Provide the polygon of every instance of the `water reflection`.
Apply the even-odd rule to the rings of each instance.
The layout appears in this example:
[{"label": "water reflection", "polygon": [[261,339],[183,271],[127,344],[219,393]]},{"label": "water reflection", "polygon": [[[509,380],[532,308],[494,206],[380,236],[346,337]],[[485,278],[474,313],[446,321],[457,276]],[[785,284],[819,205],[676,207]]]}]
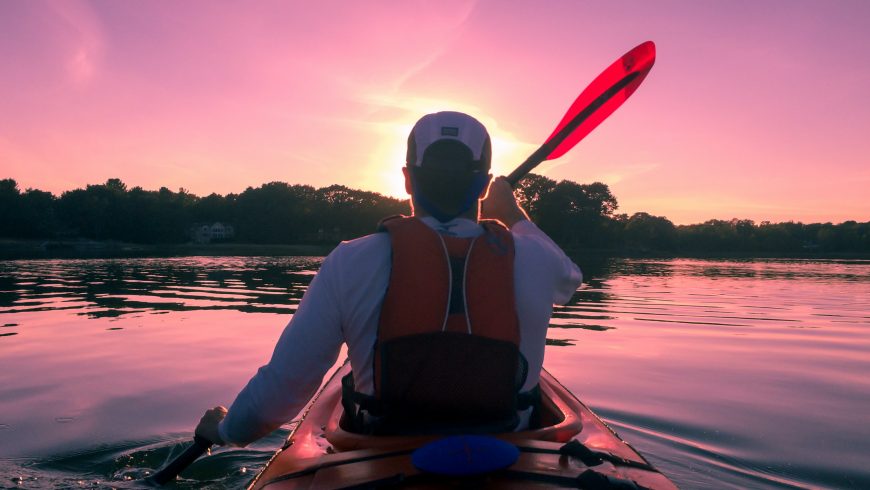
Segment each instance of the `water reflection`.
[{"label": "water reflection", "polygon": [[792,280],[796,279],[829,282],[854,282],[867,280],[866,269],[870,264],[870,260],[820,260],[798,259],[740,259],[718,260],[676,259],[621,259],[615,258],[591,263],[595,271],[601,270],[605,275],[614,275],[669,276],[697,276],[715,278],[779,279]]},{"label": "water reflection", "polygon": [[787,328],[812,329],[820,327],[808,323],[815,317],[824,317],[832,323],[867,323],[867,304],[863,302],[851,303],[840,298],[832,299],[836,312],[823,312],[825,297],[812,298],[809,315],[793,315],[796,309],[806,309],[807,296],[801,293],[801,289],[811,289],[813,283],[830,284],[867,284],[870,280],[870,261],[754,260],[719,261],[680,259],[659,260],[609,259],[592,260],[584,271],[591,278],[572,298],[567,305],[555,308],[551,327],[604,331],[616,329],[624,321],[665,323],[700,326],[753,328],[768,323]]},{"label": "water reflection", "polygon": [[233,310],[252,313],[292,313],[320,264],[320,258],[209,258],[97,260],[14,261],[0,265],[0,313],[19,313],[55,310],[75,310],[78,315],[95,318],[175,311],[210,310]]}]

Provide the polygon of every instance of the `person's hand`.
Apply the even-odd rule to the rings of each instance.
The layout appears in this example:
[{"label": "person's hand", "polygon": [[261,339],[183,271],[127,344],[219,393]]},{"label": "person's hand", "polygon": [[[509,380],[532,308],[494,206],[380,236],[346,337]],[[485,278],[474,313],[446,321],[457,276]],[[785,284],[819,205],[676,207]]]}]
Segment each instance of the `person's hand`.
[{"label": "person's hand", "polygon": [[487,195],[481,204],[481,218],[486,219],[495,219],[500,221],[509,228],[519,221],[524,219],[528,219],[527,215],[517,203],[510,185],[504,177],[498,177],[491,184]]},{"label": "person's hand", "polygon": [[218,427],[219,423],[227,416],[227,409],[222,406],[217,406],[206,411],[195,430],[195,435],[203,438],[217,445],[223,445],[224,443],[219,434]]}]

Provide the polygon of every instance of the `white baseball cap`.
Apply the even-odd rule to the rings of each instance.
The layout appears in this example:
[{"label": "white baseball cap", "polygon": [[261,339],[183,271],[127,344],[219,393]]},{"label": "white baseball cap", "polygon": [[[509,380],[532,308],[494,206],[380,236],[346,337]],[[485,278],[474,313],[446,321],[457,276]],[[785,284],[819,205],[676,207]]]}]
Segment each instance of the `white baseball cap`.
[{"label": "white baseball cap", "polygon": [[406,160],[407,166],[422,167],[428,150],[434,143],[444,141],[453,141],[461,143],[471,152],[471,160],[476,170],[489,170],[491,163],[491,140],[485,127],[476,119],[464,113],[447,111],[424,115],[415,125],[409,136]]}]

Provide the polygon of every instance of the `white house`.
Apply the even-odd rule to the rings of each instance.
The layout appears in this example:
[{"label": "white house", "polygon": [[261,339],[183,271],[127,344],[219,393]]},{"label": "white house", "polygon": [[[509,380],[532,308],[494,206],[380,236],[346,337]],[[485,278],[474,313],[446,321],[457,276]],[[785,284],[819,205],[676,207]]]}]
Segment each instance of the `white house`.
[{"label": "white house", "polygon": [[193,241],[197,243],[209,243],[214,240],[224,240],[234,238],[234,229],[232,225],[226,224],[219,222],[215,222],[212,224],[203,224],[195,225],[191,231]]}]

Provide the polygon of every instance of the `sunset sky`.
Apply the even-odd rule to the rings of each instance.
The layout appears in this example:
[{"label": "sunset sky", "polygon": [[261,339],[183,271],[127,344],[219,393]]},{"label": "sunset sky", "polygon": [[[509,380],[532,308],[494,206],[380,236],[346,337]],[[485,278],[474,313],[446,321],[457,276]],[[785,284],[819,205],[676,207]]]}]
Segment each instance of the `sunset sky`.
[{"label": "sunset sky", "polygon": [[404,198],[400,173],[408,130],[420,115],[439,110],[461,110],[477,116],[493,136],[494,174],[507,174],[545,140],[573,100],[598,73],[632,47],[648,39],[657,43],[657,64],[634,96],[572,151],[536,171],[553,179],[608,183],[625,214],[644,211],[684,224],[715,218],[813,222],[870,221],[870,1],[512,1],[197,1],[99,2],[7,0],[0,2],[0,178],[15,178],[21,187],[59,192],[120,177],[128,186],[184,188],[198,195],[236,192],[274,180],[322,186],[336,183]]}]

